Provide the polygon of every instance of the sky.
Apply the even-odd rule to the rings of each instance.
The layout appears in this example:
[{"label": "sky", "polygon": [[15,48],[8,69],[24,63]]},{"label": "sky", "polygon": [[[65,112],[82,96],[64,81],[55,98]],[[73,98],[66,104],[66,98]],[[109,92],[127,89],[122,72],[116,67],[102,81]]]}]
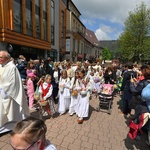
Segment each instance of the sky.
[{"label": "sky", "polygon": [[106,40],[117,40],[122,32],[123,32],[124,27],[124,23],[128,16],[130,11],[133,12],[143,1],[147,6],[147,8],[150,8],[150,0],[72,0],[75,5],[78,9],[80,11],[81,15],[80,19],[87,29],[92,30],[95,34],[97,38],[99,41]]}]

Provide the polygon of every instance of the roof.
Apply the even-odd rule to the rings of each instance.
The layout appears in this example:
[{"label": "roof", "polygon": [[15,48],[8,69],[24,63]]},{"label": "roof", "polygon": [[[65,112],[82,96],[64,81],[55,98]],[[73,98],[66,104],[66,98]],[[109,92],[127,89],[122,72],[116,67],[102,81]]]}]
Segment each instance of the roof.
[{"label": "roof", "polygon": [[94,32],[88,29],[86,29],[86,33],[85,37],[88,41],[94,45],[97,45],[98,47],[99,43],[99,42]]}]

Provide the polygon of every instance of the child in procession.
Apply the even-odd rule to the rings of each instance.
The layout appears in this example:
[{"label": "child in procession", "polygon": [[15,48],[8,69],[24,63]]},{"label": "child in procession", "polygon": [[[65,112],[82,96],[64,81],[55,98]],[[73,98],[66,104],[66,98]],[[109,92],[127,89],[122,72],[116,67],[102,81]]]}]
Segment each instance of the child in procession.
[{"label": "child in procession", "polygon": [[58,107],[58,111],[60,114],[61,115],[65,113],[69,108],[70,104],[70,100],[71,96],[70,91],[71,82],[69,77],[67,77],[67,72],[66,70],[62,70],[61,72],[61,76],[59,82],[59,92],[58,94],[59,98]]},{"label": "child in procession", "polygon": [[79,80],[79,73],[77,69],[75,72],[75,77],[72,78],[71,83],[71,90],[70,88],[71,94],[71,101],[69,109],[69,112],[70,116],[71,116],[76,113],[78,101],[79,101],[79,92],[78,91],[79,83],[78,78]]},{"label": "child in procession", "polygon": [[79,97],[79,102],[77,108],[77,112],[76,112],[79,118],[78,119],[78,123],[81,124],[83,123],[83,120],[84,118],[89,116],[89,104],[90,94],[92,90],[92,84],[90,82],[89,78],[86,78],[85,73],[85,69],[84,71],[83,69],[79,71],[79,78],[80,76],[79,83],[79,88],[80,92]]}]

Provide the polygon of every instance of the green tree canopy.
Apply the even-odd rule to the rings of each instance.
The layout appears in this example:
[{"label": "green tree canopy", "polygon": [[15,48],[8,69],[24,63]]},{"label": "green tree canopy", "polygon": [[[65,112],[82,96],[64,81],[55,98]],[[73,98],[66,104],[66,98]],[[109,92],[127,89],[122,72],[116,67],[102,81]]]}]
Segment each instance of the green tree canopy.
[{"label": "green tree canopy", "polygon": [[147,6],[142,2],[140,6],[136,6],[138,7],[132,12],[129,12],[129,15],[125,22],[125,26],[124,31],[119,38],[119,44],[121,53],[123,58],[128,59],[126,60],[131,60],[135,61],[139,60],[139,58],[145,59],[150,52],[150,9],[145,7]]},{"label": "green tree canopy", "polygon": [[105,47],[102,52],[102,60],[111,60],[112,56],[111,52],[108,50],[109,49]]}]

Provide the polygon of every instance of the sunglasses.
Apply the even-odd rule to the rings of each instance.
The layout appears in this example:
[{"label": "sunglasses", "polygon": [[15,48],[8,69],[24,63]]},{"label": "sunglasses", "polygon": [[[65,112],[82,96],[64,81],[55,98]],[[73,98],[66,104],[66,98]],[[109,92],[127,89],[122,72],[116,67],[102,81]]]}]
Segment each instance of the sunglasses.
[{"label": "sunglasses", "polygon": [[37,141],[33,143],[28,147],[24,149],[18,149],[14,147],[11,143],[12,142],[9,143],[13,150],[30,150],[30,149]]}]

